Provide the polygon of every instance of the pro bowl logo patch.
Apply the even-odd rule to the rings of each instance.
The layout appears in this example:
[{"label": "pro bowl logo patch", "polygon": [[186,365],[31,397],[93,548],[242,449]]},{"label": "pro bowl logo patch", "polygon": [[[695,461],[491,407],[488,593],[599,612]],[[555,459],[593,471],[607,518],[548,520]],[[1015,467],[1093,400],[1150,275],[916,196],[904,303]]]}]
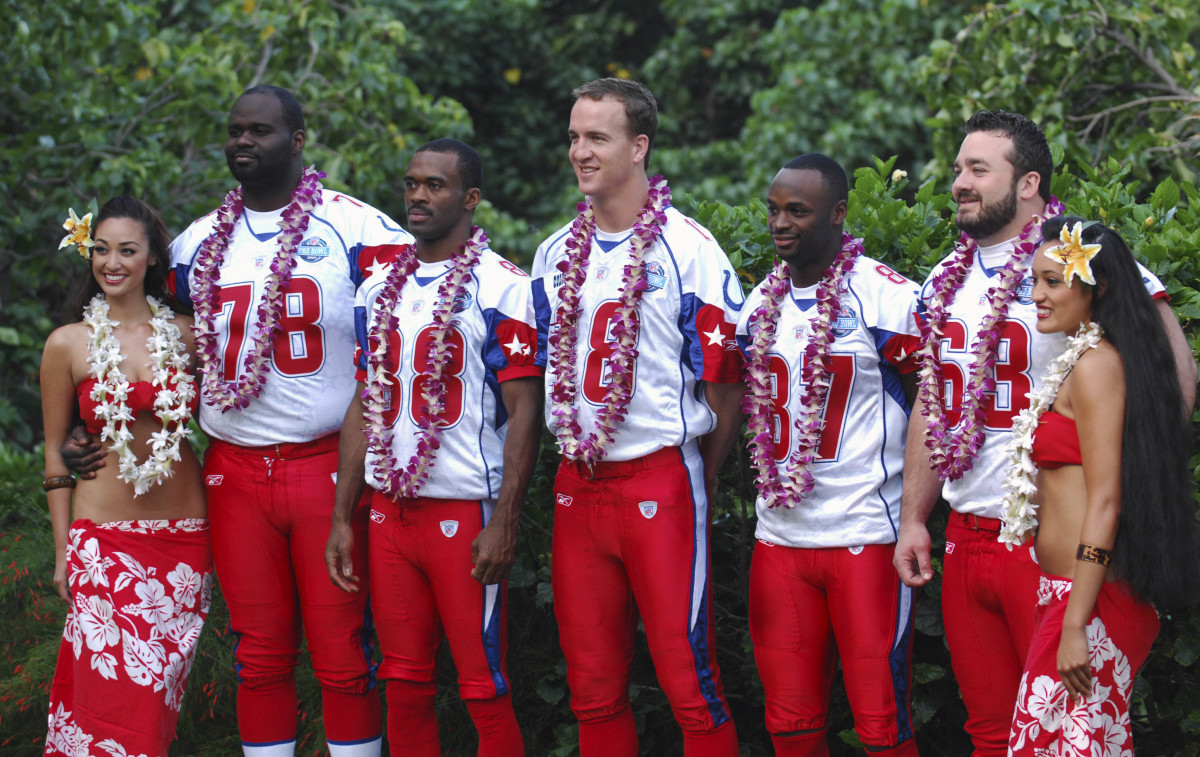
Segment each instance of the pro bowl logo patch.
[{"label": "pro bowl logo patch", "polygon": [[645,519],[650,519],[654,517],[657,511],[657,507],[658,503],[655,501],[643,501],[638,503],[639,510]]},{"label": "pro bowl logo patch", "polygon": [[[452,309],[452,313],[456,314],[464,311],[471,307],[473,300],[473,295],[469,292],[464,291],[455,298]],[[439,298],[439,306],[443,303]]]},{"label": "pro bowl logo patch", "polygon": [[303,260],[309,263],[315,263],[325,258],[331,253],[328,245],[320,236],[314,236],[302,241],[297,250],[296,254]]},{"label": "pro bowl logo patch", "polygon": [[1023,305],[1028,305],[1033,303],[1032,299],[1033,281],[1031,277],[1027,277],[1022,279],[1016,291],[1016,298],[1019,303]]},{"label": "pro bowl logo patch", "polygon": [[457,532],[459,524],[458,520],[447,520],[439,522],[440,528],[443,534],[448,538],[453,537]]},{"label": "pro bowl logo patch", "polygon": [[833,332],[837,338],[846,337],[859,327],[859,319],[856,312],[849,307],[843,306],[837,316],[833,324]]},{"label": "pro bowl logo patch", "polygon": [[463,292],[456,297],[453,305],[452,312],[455,313],[460,313],[470,308],[473,302],[473,296],[468,292]]},{"label": "pro bowl logo patch", "polygon": [[661,263],[654,261],[649,261],[644,264],[644,268],[643,279],[647,285],[645,292],[650,292],[662,289],[666,284],[666,275],[664,267]]}]

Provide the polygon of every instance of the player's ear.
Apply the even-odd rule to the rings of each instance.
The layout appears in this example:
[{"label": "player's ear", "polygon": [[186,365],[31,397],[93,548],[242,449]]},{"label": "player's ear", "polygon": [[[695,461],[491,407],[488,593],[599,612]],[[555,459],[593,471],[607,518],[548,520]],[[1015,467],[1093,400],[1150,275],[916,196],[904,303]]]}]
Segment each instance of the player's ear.
[{"label": "player's ear", "polygon": [[481,191],[479,187],[474,187],[466,190],[464,200],[464,208],[471,211],[475,210],[481,200]]},{"label": "player's ear", "polygon": [[832,210],[831,220],[833,225],[841,225],[844,223],[848,210],[847,202],[844,200],[839,200]]},{"label": "player's ear", "polygon": [[292,154],[297,155],[301,153],[306,143],[306,132],[302,129],[293,130],[291,137],[292,143]]},{"label": "player's ear", "polygon": [[645,165],[645,160],[649,150],[650,141],[648,136],[644,134],[638,134],[633,141],[633,162]]}]

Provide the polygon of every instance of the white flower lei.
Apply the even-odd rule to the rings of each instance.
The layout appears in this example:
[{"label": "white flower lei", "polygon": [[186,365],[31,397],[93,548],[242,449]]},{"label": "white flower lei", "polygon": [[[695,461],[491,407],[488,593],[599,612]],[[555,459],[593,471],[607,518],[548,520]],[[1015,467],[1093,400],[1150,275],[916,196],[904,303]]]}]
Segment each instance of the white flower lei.
[{"label": "white flower lei", "polygon": [[188,371],[188,357],[181,341],[179,328],[170,322],[175,313],[152,296],[145,297],[152,311],[152,335],[147,342],[155,396],[154,409],[162,424],[162,429],[151,435],[151,455],[140,465],[129,446],[134,437],[127,425],[135,419],[126,402],[131,386],[119,367],[125,357],[113,332],[120,323],[109,319],[109,306],[102,294],[97,294],[85,309],[83,321],[89,328],[89,372],[97,381],[90,398],[98,403],[95,414],[105,422],[100,441],[112,439],[112,447],[119,455],[118,479],[134,484],[135,497],[144,493],[153,485],[173,475],[172,462],[181,460],[180,445],[192,433],[187,425],[191,415],[189,404],[195,396],[194,379]]},{"label": "white flower lei", "polygon": [[603,458],[605,449],[612,441],[618,424],[623,421],[632,395],[632,376],[638,355],[639,307],[642,293],[648,286],[644,279],[644,254],[659,237],[667,220],[665,211],[670,202],[670,191],[664,178],[658,174],[651,179],[646,202],[640,211],[632,232],[633,242],[628,262],[623,269],[620,300],[611,333],[615,339],[609,361],[610,383],[606,401],[596,415],[595,429],[584,438],[575,407],[577,390],[575,356],[581,310],[581,290],[585,279],[595,225],[594,213],[590,198],[578,206],[580,213],[573,224],[567,242],[567,259],[557,264],[565,276],[558,292],[560,303],[556,311],[548,340],[549,350],[548,370],[552,370],[556,377],[550,392],[554,432],[563,456],[570,461],[583,461],[590,466]]},{"label": "white flower lei", "polygon": [[1003,485],[1005,492],[1003,500],[1004,510],[999,538],[1009,549],[1021,544],[1037,527],[1037,505],[1029,500],[1036,491],[1037,467],[1031,456],[1034,436],[1041,414],[1052,406],[1063,382],[1086,351],[1097,346],[1103,337],[1103,330],[1094,321],[1082,325],[1075,335],[1070,338],[1066,350],[1051,361],[1037,391],[1030,394],[1031,405],[1021,412],[1013,423],[1011,440],[1008,447],[1009,471]]},{"label": "white flower lei", "polygon": [[439,286],[428,346],[428,377],[423,386],[422,396],[425,401],[427,424],[418,426],[416,452],[405,467],[400,467],[392,449],[392,429],[384,424],[383,415],[388,405],[385,393],[396,377],[396,366],[391,363],[388,335],[398,329],[397,313],[404,284],[420,263],[412,245],[405,246],[388,271],[385,283],[376,301],[367,341],[373,347],[366,357],[372,372],[364,391],[362,407],[366,436],[370,450],[376,454],[374,473],[384,493],[393,499],[415,497],[430,475],[440,443],[438,418],[444,410],[447,390],[443,375],[454,354],[446,338],[454,324],[453,315],[454,304],[471,280],[473,268],[489,242],[482,228],[473,227],[471,237],[451,258],[451,270]]},{"label": "white flower lei", "polygon": [[751,436],[751,459],[757,471],[756,485],[770,508],[781,506],[791,509],[800,503],[815,485],[811,470],[824,426],[823,414],[830,383],[830,348],[834,340],[833,325],[844,288],[842,283],[863,251],[862,240],[844,232],[841,249],[823,276],[816,293],[817,308],[809,323],[810,331],[800,383],[807,388],[803,405],[793,424],[799,433],[794,450],[786,461],[786,475],[780,476],[775,461],[775,442],[770,421],[773,402],[771,398],[770,351],[775,345],[776,328],[783,299],[791,289],[787,265],[780,261],[763,283],[764,302],[750,317],[751,342],[748,348],[744,373],[749,390],[742,405],[748,416],[748,430]]}]

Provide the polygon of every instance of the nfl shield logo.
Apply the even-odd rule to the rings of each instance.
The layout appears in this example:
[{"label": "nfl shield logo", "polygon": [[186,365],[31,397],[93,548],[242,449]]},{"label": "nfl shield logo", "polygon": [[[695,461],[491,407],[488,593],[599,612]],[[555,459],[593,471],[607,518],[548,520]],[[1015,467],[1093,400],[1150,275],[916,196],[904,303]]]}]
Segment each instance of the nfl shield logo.
[{"label": "nfl shield logo", "polygon": [[608,266],[601,266],[596,269],[595,278],[596,281],[603,281],[607,279],[608,275]]},{"label": "nfl shield logo", "polygon": [[424,303],[423,300],[415,300],[412,304],[411,312],[414,314],[419,313],[423,307]]},{"label": "nfl shield logo", "polygon": [[657,511],[657,501],[644,501],[637,504],[641,513],[646,519],[650,519],[654,517]]},{"label": "nfl shield logo", "polygon": [[441,532],[448,538],[453,537],[457,532],[459,523],[455,520],[446,520],[440,522]]},{"label": "nfl shield logo", "polygon": [[861,554],[864,550],[864,546],[860,545],[856,545],[848,548],[850,553],[853,555],[857,555]]},{"label": "nfl shield logo", "polygon": [[259,256],[254,259],[254,267],[256,270],[260,270],[264,267],[265,263],[265,256]]}]

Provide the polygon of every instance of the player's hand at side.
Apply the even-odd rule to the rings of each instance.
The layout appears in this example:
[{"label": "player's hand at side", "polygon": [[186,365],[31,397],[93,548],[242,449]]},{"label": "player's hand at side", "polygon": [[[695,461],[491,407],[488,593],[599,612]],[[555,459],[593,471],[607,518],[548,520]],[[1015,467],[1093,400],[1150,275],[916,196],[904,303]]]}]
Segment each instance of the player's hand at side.
[{"label": "player's hand at side", "polygon": [[893,563],[901,580],[906,585],[914,588],[926,585],[934,576],[931,561],[931,540],[928,530],[924,524],[905,524],[901,526],[895,549]]},{"label": "player's hand at side", "polygon": [[70,604],[71,598],[67,574],[65,551],[60,551],[56,556],[53,580],[55,586],[60,596]]},{"label": "player's hand at side", "polygon": [[332,583],[339,588],[347,592],[359,592],[358,583],[360,579],[354,572],[352,556],[354,545],[354,535],[350,523],[340,523],[335,521],[332,526],[325,552],[325,560]]},{"label": "player's hand at side", "polygon": [[481,531],[472,542],[472,559],[474,567],[470,576],[484,585],[497,584],[506,579],[515,561],[516,541],[516,524],[509,525],[501,522],[499,518],[493,518]]},{"label": "player's hand at side", "polygon": [[1083,703],[1092,692],[1092,678],[1089,649],[1085,628],[1069,628],[1064,625],[1057,655],[1057,667],[1060,677],[1066,688],[1068,694],[1077,705]]},{"label": "player's hand at side", "polygon": [[105,459],[107,454],[100,443],[92,439],[83,425],[77,425],[72,428],[60,450],[61,457],[69,469],[76,473],[80,479],[95,479],[95,471],[105,466]]}]

